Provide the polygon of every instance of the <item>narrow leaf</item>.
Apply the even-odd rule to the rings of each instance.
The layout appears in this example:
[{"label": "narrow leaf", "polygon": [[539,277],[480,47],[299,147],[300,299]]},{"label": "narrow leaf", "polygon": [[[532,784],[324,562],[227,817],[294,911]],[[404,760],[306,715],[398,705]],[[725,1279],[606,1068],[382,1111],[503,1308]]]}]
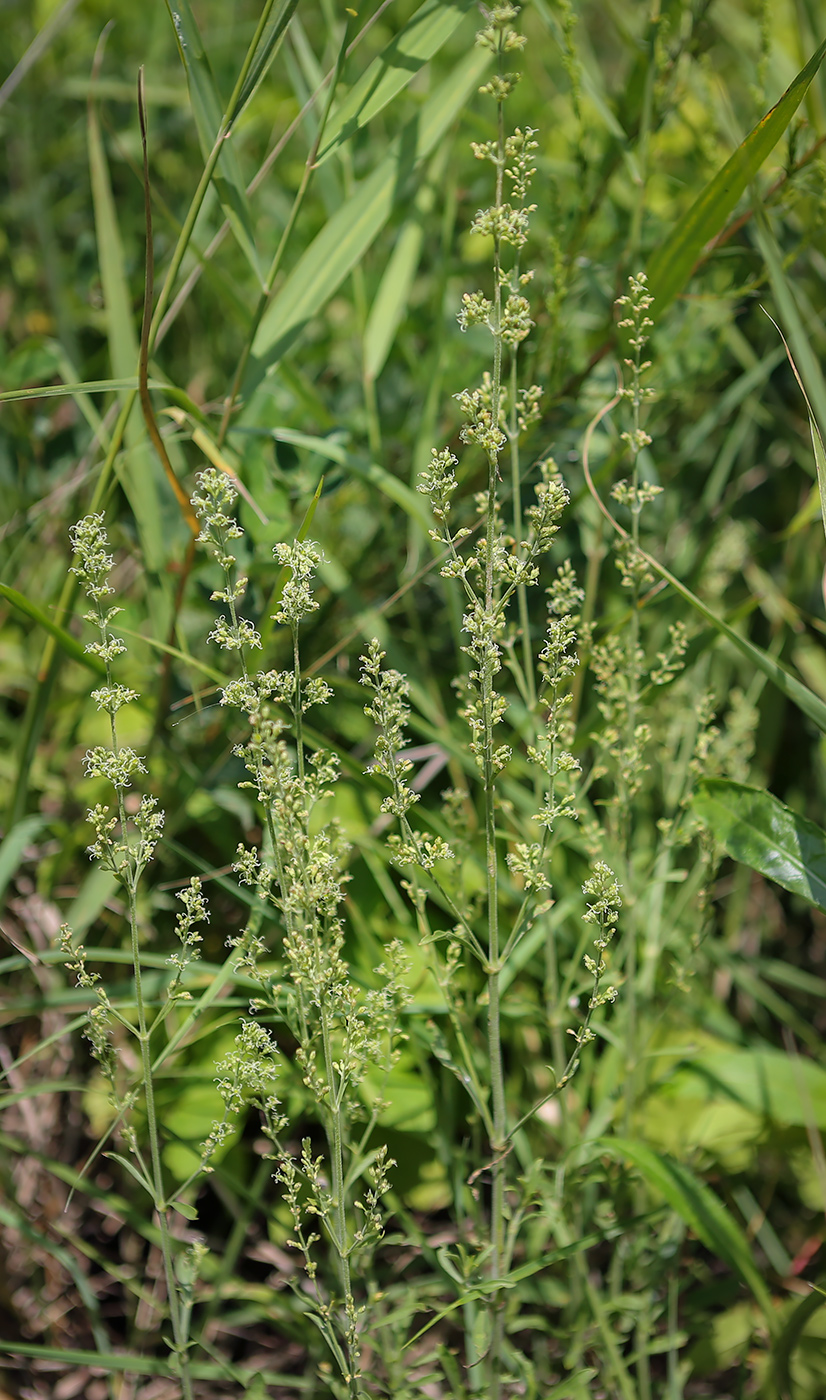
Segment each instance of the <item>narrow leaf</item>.
[{"label": "narrow leaf", "polygon": [[[213,73],[196,20],[188,0],[177,0],[174,6],[167,0],[167,7],[174,26],[180,55],[187,78],[192,112],[204,160],[208,160],[223,122],[223,108]],[[213,180],[226,216],[229,220],[234,234],[260,285],[262,277],[254,236],[252,215],[239,163],[231,141],[224,141]]]},{"label": "narrow leaf", "polygon": [[106,673],[104,664],[96,657],[86,652],[79,641],[53,621],[44,610],[16,590],[0,582],[0,597],[4,598],[20,612],[36,622],[52,635],[66,654],[87,667],[97,675],[105,678]]},{"label": "narrow leaf", "polygon": [[768,792],[726,779],[706,779],[700,782],[692,801],[695,814],[709,826],[715,837],[730,856],[826,911],[826,833],[814,823],[789,808]]},{"label": "narrow leaf", "polygon": [[249,368],[252,385],[285,353],[314,315],[320,311],[377,237],[403,193],[417,165],[435,148],[479,82],[491,58],[486,50],[472,48],[418,114],[392,142],[387,155],[322,229],[295,266],[265,312],[253,346],[254,361]]},{"label": "narrow leaf", "polygon": [[[126,390],[136,391],[138,387],[137,374],[126,377],[80,383],[33,386],[20,389],[0,392],[0,402],[23,401],[33,399],[115,392]],[[171,386],[162,381],[149,379],[149,388],[169,391]]]},{"label": "narrow leaf", "polygon": [[278,51],[290,20],[297,6],[298,0],[280,0],[272,8],[257,37],[257,42],[241,87],[235,98],[230,116],[234,123],[256,91]]},{"label": "narrow leaf", "polygon": [[[816,468],[822,526],[826,534],[826,451],[822,434],[826,429],[826,382],[804,326],[790,285],[783,269],[781,256],[766,218],[758,217],[756,221],[758,243],[766,263],[779,313],[798,358],[799,369],[785,336],[774,321],[793,372],[806,403]],[[808,510],[804,506],[789,528],[789,535],[793,534],[795,521]]]},{"label": "narrow leaf", "polygon": [[33,815],[23,819],[9,830],[0,845],[0,901],[9,882],[17,870],[24,850],[35,838],[45,825],[45,818],[39,815]]},{"label": "narrow leaf", "polygon": [[328,121],[323,145],[316,163],[317,167],[328,159],[336,149],[369,123],[400,92],[407,87],[426,62],[439,50],[474,6],[471,0],[427,0],[380,55],[370,64]]},{"label": "narrow leaf", "polygon": [[741,196],[787,128],[805,95],[826,54],[825,40],[776,104],[752,131],[729,160],[707,185],[693,205],[651,257],[648,269],[649,285],[660,312],[683,290],[705,245],[722,229]]},{"label": "narrow leaf", "polygon": [[655,1151],[641,1142],[618,1139],[605,1139],[599,1144],[607,1154],[631,1162],[650,1185],[660,1192],[672,1208],[710,1251],[729,1266],[749,1288],[768,1320],[770,1329],[774,1329],[775,1317],[769,1291],[753,1259],[747,1238],[737,1222],[710,1188],[683,1165]]}]

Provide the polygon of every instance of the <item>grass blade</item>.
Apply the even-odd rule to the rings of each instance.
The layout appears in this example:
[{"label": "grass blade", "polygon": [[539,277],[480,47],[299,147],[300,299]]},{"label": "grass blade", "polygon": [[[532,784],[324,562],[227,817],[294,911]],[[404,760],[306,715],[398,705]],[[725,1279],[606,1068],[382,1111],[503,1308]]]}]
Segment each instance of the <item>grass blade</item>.
[{"label": "grass blade", "polygon": [[[783,266],[780,252],[768,221],[762,209],[755,207],[755,222],[758,245],[765,261],[779,314],[797,358],[796,362],[785,336],[775,322],[792,369],[806,403],[817,475],[817,484],[823,528],[826,534],[826,451],[822,434],[826,429],[826,383],[818,360],[813,350]],[[806,506],[801,510],[808,513]]]},{"label": "grass blade", "polygon": [[5,836],[0,846],[0,903],[10,880],[19,866],[23,851],[45,826],[45,818],[35,814],[17,823]]},{"label": "grass blade", "polygon": [[661,1193],[671,1207],[714,1255],[725,1262],[745,1283],[765,1314],[770,1330],[774,1329],[776,1321],[770,1293],[753,1259],[747,1238],[734,1218],[710,1188],[683,1165],[655,1151],[642,1142],[619,1139],[605,1139],[600,1145],[608,1155],[626,1160],[634,1165],[649,1185]]},{"label": "grass blade", "polygon": [[[670,572],[653,556],[639,548],[639,554],[653,570],[753,663],[775,686],[819,727],[826,734],[826,703],[810,688],[799,681],[768,653],[738,633]],[[620,399],[618,394],[596,414],[586,430],[583,447],[583,465],[587,487],[604,517],[622,539],[630,539],[628,533],[615,519],[602,500],[594,485],[589,466],[590,439],[597,425]]]},{"label": "grass blade", "polygon": [[[105,152],[93,99],[90,95],[87,111],[89,156],[96,236],[104,301],[110,359],[113,377],[117,379],[130,378],[137,373],[139,354],[122,244]],[[141,423],[136,415],[130,415],[125,426],[124,437],[129,457],[121,472],[123,484],[139,530],[147,568],[155,573],[162,567],[164,532],[155,474]],[[99,43],[93,70],[94,77],[102,60],[102,47]]]},{"label": "grass blade", "polygon": [[441,183],[449,154],[449,145],[445,143],[432,163],[432,167],[416,196],[414,215],[402,225],[370,311],[364,333],[364,375],[372,381],[378,377],[385,363],[406,307],[419,263],[424,233],[424,221],[434,207],[437,188]]},{"label": "grass blade", "polygon": [[705,779],[700,782],[691,803],[696,815],[709,826],[716,839],[731,857],[826,911],[826,833],[814,823],[789,808],[768,792],[726,779]]},{"label": "grass blade", "polygon": [[464,18],[474,7],[470,0],[427,0],[381,54],[370,64],[328,121],[323,145],[316,162],[317,167],[324,163],[338,148],[364,127],[410,83],[426,62],[432,58],[455,31]]},{"label": "grass blade", "polygon": [[232,110],[230,116],[231,121],[235,122],[256,91],[278,51],[290,20],[297,6],[298,0],[280,0],[279,4],[263,14],[238,90],[233,96]]},{"label": "grass blade", "polygon": [[253,346],[254,366],[250,373],[254,383],[287,351],[313,316],[320,311],[378,236],[417,165],[434,149],[478,83],[491,59],[486,50],[472,49],[424,106],[420,114],[395,138],[386,157],[322,229],[296,265],[264,314]]},{"label": "grass blade", "polygon": [[778,102],[749,134],[733,155],[707,185],[693,205],[651,257],[648,268],[649,285],[659,313],[683,290],[704,247],[723,227],[738,201],[790,123],[826,55],[826,40],[796,77]]},{"label": "grass blade", "polygon": [[[181,60],[186,74],[193,117],[205,162],[209,161],[218,134],[230,125],[231,117],[225,115],[211,66],[198,25],[188,0],[179,0],[173,8],[167,0],[167,7],[174,26]],[[212,179],[226,216],[259,284],[262,276],[254,235],[252,214],[238,159],[230,141],[224,141]],[[280,30],[276,30],[271,45],[273,56],[276,43],[286,24],[286,19]],[[288,3],[280,8],[289,10],[288,18],[295,6]],[[249,94],[263,75],[266,63]]]},{"label": "grass blade", "polygon": [[87,667],[97,676],[105,678],[105,667],[99,659],[86,652],[80,642],[51,619],[46,612],[18,591],[0,582],[0,597],[4,598],[20,612],[39,624],[53,637],[64,652],[71,658]]}]

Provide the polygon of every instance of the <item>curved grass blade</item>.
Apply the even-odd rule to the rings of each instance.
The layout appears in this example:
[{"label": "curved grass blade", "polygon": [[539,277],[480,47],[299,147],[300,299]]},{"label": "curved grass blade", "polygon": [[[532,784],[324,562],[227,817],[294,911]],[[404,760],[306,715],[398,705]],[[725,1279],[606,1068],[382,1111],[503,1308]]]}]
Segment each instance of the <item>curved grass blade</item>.
[{"label": "curved grass blade", "polygon": [[[779,663],[759,647],[740,635],[683,584],[653,556],[639,548],[640,557],[719,632],[735,645],[775,686],[818,726],[826,734],[826,703],[807,686],[799,681]],[[591,421],[586,430],[583,447],[583,466],[587,487],[604,517],[622,539],[631,539],[627,531],[617,522],[600,497],[592,479],[589,463],[590,440],[597,425],[619,401],[619,394],[603,406]]]},{"label": "curved grass blade", "polygon": [[473,48],[391,145],[387,155],[322,229],[293,269],[265,312],[253,345],[254,360],[249,369],[253,388],[271,365],[281,358],[312,318],[323,308],[384,227],[395,204],[399,201],[417,165],[435,148],[480,80],[491,59],[487,51]]},{"label": "curved grass blade", "polygon": [[771,1332],[776,1329],[776,1317],[770,1293],[754,1261],[747,1238],[737,1222],[710,1188],[683,1165],[655,1151],[643,1143],[621,1139],[604,1139],[598,1145],[608,1155],[631,1162],[651,1186],[655,1188],[708,1249],[732,1269],[748,1287],[764,1314]]},{"label": "curved grass blade", "polygon": [[696,815],[709,826],[715,837],[731,857],[755,870],[826,912],[826,833],[814,823],[787,807],[769,792],[726,779],[704,779],[698,785],[692,804]]},{"label": "curved grass blade", "polygon": [[20,612],[39,624],[53,637],[64,652],[74,660],[84,665],[96,675],[105,678],[105,666],[96,657],[86,652],[80,642],[51,619],[46,612],[18,591],[0,582],[0,597],[4,598]]},{"label": "curved grass blade", "polygon": [[316,161],[316,167],[320,166],[343,144],[350,139],[407,87],[426,62],[432,58],[455,31],[464,18],[474,7],[472,0],[427,0],[380,55],[370,64],[328,121],[323,145]]},{"label": "curved grass blade", "polygon": [[683,290],[704,247],[723,227],[739,199],[783,134],[802,101],[826,54],[825,40],[796,77],[778,102],[749,134],[737,150],[705,188],[693,205],[651,257],[648,268],[649,285],[660,312]]},{"label": "curved grass blade", "polygon": [[[799,361],[799,370],[785,336],[771,317],[780,337],[796,380],[806,402],[817,477],[817,496],[819,500],[823,529],[826,534],[826,449],[822,432],[826,430],[826,383],[818,360],[813,350],[782,264],[782,260],[767,219],[760,210],[755,210],[758,243],[768,270],[778,310]],[[814,518],[808,502],[788,528],[791,536],[798,518]]]},{"label": "curved grass blade", "polygon": [[791,1400],[794,1394],[790,1370],[791,1357],[801,1338],[808,1321],[826,1301],[826,1275],[821,1275],[817,1284],[812,1284],[812,1293],[803,1299],[796,1305],[774,1341],[771,1358],[771,1370],[780,1400]]}]

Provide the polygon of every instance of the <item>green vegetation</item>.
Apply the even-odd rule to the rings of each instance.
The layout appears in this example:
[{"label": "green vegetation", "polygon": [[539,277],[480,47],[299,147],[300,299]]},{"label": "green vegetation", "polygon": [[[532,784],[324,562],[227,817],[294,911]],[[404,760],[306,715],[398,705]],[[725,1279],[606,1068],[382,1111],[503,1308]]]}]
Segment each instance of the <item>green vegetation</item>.
[{"label": "green vegetation", "polygon": [[359,13],[316,0],[104,7],[67,1],[5,7],[9,76],[0,89],[6,183],[0,325],[2,711],[0,863],[0,1390],[35,1400],[203,1400],[217,1396],[499,1400],[816,1400],[824,1394],[826,1130],[826,687],[824,594],[826,166],[826,46],[814,0],[539,1],[481,11],[464,0],[393,0]]}]

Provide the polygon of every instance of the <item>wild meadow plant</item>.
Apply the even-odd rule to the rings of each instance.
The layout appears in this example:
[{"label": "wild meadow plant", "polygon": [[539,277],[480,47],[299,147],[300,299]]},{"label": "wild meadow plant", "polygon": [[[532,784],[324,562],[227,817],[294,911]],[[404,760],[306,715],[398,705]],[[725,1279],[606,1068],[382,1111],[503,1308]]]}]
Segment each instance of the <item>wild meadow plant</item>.
[{"label": "wild meadow plant", "polygon": [[[471,145],[494,190],[468,230],[491,264],[484,287],[462,294],[458,326],[487,365],[467,388],[450,385],[464,451],[435,445],[408,498],[429,522],[431,601],[457,622],[452,657],[407,654],[392,627],[372,638],[368,613],[359,672],[319,675],[307,641],[334,563],[305,532],[274,545],[274,611],[260,609],[261,545],[241,506],[234,429],[255,337],[249,336],[192,502],[202,554],[194,575],[220,609],[207,638],[221,657],[220,716],[232,746],[222,757],[246,834],[229,871],[195,865],[221,881],[209,905],[198,875],[160,887],[179,887],[175,952],[148,962],[144,944],[150,863],[175,853],[174,826],[148,792],[165,760],[156,729],[148,758],[125,742],[121,712],[141,698],[118,678],[127,644],[117,634],[113,555],[101,512],[88,513],[72,530],[73,573],[89,599],[87,654],[106,676],[91,697],[109,732],[85,754],[86,779],[111,793],[91,806],[91,857],[119,889],[106,917],[125,916],[133,981],[124,997],[88,969],[96,953],[64,923],[56,951],[89,1003],[84,1025],[103,1091],[90,1099],[101,1139],[77,1186],[102,1150],[140,1197],[146,1241],[160,1254],[162,1279],[146,1307],[167,1315],[168,1378],[187,1400],[205,1399],[204,1377],[232,1394],[331,1394],[343,1400],[540,1397],[544,1400],[682,1400],[687,1375],[682,1290],[724,1263],[764,1310],[747,1335],[774,1338],[772,1311],[746,1242],[706,1184],[642,1141],[669,1092],[660,1065],[678,1063],[696,1029],[682,1009],[695,988],[712,922],[707,895],[719,858],[689,806],[698,778],[749,778],[760,684],[732,688],[721,706],[716,663],[669,604],[656,569],[672,507],[659,469],[648,348],[659,309],[645,273],[632,274],[614,308],[622,381],[612,400],[605,379],[587,390],[605,395],[578,451],[548,447],[546,374],[559,372],[563,297],[576,265],[545,226],[555,282],[528,249],[537,245],[533,192],[540,132],[509,121],[524,42],[513,4],[487,9],[476,42],[493,71],[480,90],[493,106],[492,138]],[[293,1348],[277,1379],[241,1371],[214,1342],[215,1313],[226,1300]],[[213,1094],[183,1155],[167,1082],[177,1072],[209,1080]],[[702,599],[716,607],[747,553],[734,525],[699,567]],[[583,124],[576,13],[568,2],[537,12],[560,35],[576,123]],[[404,1073],[424,1087],[433,1118],[415,1137],[400,1130],[393,1103]],[[308,192],[349,39],[330,24],[338,58],[287,232]],[[416,770],[412,734],[424,730],[452,783],[436,800]],[[233,1273],[254,1211],[267,1233],[251,1263],[276,1265],[265,1285]],[[664,94],[668,74],[667,23],[655,31],[643,124]],[[382,909],[371,928],[356,872],[359,853],[369,854]],[[371,451],[380,457],[379,399],[365,370],[364,395]],[[616,533],[616,587],[601,577],[606,521]],[[761,1242],[783,1264],[754,1199],[740,1191]],[[224,1251],[206,1202],[236,1214]],[[532,331],[553,316],[554,352],[533,353]],[[706,1273],[684,1246],[687,1227],[712,1258]],[[164,651],[186,664],[194,657],[173,627]],[[298,22],[292,63],[313,70]],[[203,1034],[226,1034],[220,1051],[193,1053]],[[262,670],[271,628],[283,669]],[[422,1183],[411,1142],[432,1150]],[[255,315],[260,326],[287,236]],[[588,178],[587,145],[577,138],[576,167]],[[220,966],[205,960],[216,942],[229,948]],[[261,1159],[253,1188],[243,1155]],[[708,1019],[737,1035],[716,1006]],[[324,449],[348,460],[336,437]]]},{"label": "wild meadow plant", "polygon": [[[215,1076],[224,1111],[203,1143],[199,1168],[171,1194],[163,1172],[153,1089],[153,1045],[171,1009],[189,996],[181,984],[210,914],[197,877],[182,892],[174,970],[163,1008],[150,1023],[142,999],[136,889],[163,830],[163,815],[145,795],[129,823],[124,794],[146,769],[139,755],[118,741],[116,715],[137,695],[113,679],[112,665],[126,648],[111,628],[118,609],[106,606],[112,564],[101,515],[88,516],[73,529],[74,569],[93,605],[86,617],[101,633],[87,648],[106,665],[107,683],[92,698],[111,718],[111,744],[88,751],[87,773],[113,783],[116,809],[98,805],[88,814],[96,835],[89,853],[116,876],[127,897],[136,989],[137,1027],[112,1006],[65,927],[60,938],[79,983],[98,996],[86,1028],[129,1158],[116,1157],[144,1188],[159,1219],[175,1362],[186,1397],[193,1393],[189,1367],[191,1298],[206,1249],[197,1239],[184,1257],[174,1237],[171,1212],[194,1217],[184,1198],[229,1138],[235,1117],[250,1103],[258,1109],[307,1283],[300,1293],[330,1351],[342,1395],[368,1395],[360,1361],[363,1338],[381,1317],[371,1260],[386,1230],[393,1162],[376,1129],[386,1103],[379,1093],[366,1114],[362,1086],[369,1069],[386,1079],[398,1059],[409,1001],[409,959],[399,939],[389,943],[373,989],[359,987],[346,960],[343,914],[346,848],[338,823],[322,815],[340,773],[335,753],[306,745],[304,716],[335,697],[326,680],[303,677],[300,626],[318,608],[312,590],[321,550],[307,539],[274,546],[286,576],[274,620],[291,635],[292,666],[281,672],[254,670],[261,635],[241,610],[247,584],[236,554],[244,533],[233,512],[237,493],[228,475],[211,467],[200,474],[192,504],[221,579],[211,598],[225,606],[208,639],[237,658],[239,674],[222,688],[220,703],[241,715],[249,733],[235,748],[262,815],[262,848],[239,847],[233,870],[259,905],[243,931],[233,939],[233,970],[255,983],[250,1012]],[[432,541],[447,556],[440,575],[462,588],[467,665],[455,682],[479,795],[484,897],[471,903],[450,870],[455,857],[448,840],[411,822],[419,796],[408,783],[408,684],[374,640],[362,658],[361,680],[377,735],[372,771],[390,786],[380,811],[398,820],[399,830],[386,836],[391,861],[400,869],[435,980],[444,998],[456,1046],[442,1055],[469,1094],[468,1112],[479,1120],[481,1160],[470,1177],[473,1212],[458,1253],[463,1288],[483,1288],[465,1308],[467,1388],[469,1395],[509,1394],[525,1367],[506,1338],[504,1293],[523,1225],[533,1211],[537,1161],[524,1179],[514,1172],[513,1140],[535,1110],[515,1121],[508,1110],[501,1024],[502,974],[525,936],[552,906],[549,870],[561,823],[577,819],[574,782],[581,766],[570,750],[577,611],[582,595],[567,559],[548,589],[548,622],[539,655],[532,655],[528,593],[540,584],[540,561],[553,546],[570,494],[550,456],[538,462],[533,504],[523,513],[520,444],[540,415],[541,387],[520,385],[518,351],[533,326],[526,294],[534,275],[520,265],[534,206],[528,203],[536,132],[529,128],[506,135],[505,108],[518,77],[504,64],[525,42],[513,26],[518,10],[509,3],[492,8],[476,42],[492,52],[498,70],[481,90],[495,100],[497,139],[473,146],[475,156],[494,166],[494,202],[475,216],[472,231],[492,239],[492,293],[465,293],[459,317],[462,330],[484,325],[492,339],[492,366],[479,387],[455,394],[465,420],[460,437],[485,456],[488,488],[476,497],[481,529],[450,526],[458,460],[449,449],[436,450],[418,485],[433,511]],[[583,885],[584,921],[596,927],[595,956],[583,956],[592,984],[584,1016],[543,1104],[568,1086],[593,1035],[591,1016],[618,995],[603,979],[622,901],[613,869],[598,859]],[[533,842],[502,835],[500,781],[513,753],[497,736],[509,703],[498,687],[504,654],[527,713],[527,758],[536,771]],[[295,1151],[286,1146],[290,1123],[276,1094],[282,1034],[288,1034],[310,1109],[323,1133],[323,1150],[308,1136]],[[123,1090],[110,1032],[115,1021],[138,1038],[141,1066],[138,1085]],[[275,961],[260,932],[260,905],[274,905],[282,931]],[[446,794],[445,830],[474,799],[470,789]],[[523,891],[514,917],[503,923],[501,885],[505,877]],[[503,524],[500,480],[507,460],[512,487],[512,533]],[[146,1162],[132,1120],[142,1086],[149,1145]],[[636,355],[633,446],[639,448],[640,361]],[[431,894],[452,925],[435,926]],[[634,482],[635,502],[648,498]]]}]

